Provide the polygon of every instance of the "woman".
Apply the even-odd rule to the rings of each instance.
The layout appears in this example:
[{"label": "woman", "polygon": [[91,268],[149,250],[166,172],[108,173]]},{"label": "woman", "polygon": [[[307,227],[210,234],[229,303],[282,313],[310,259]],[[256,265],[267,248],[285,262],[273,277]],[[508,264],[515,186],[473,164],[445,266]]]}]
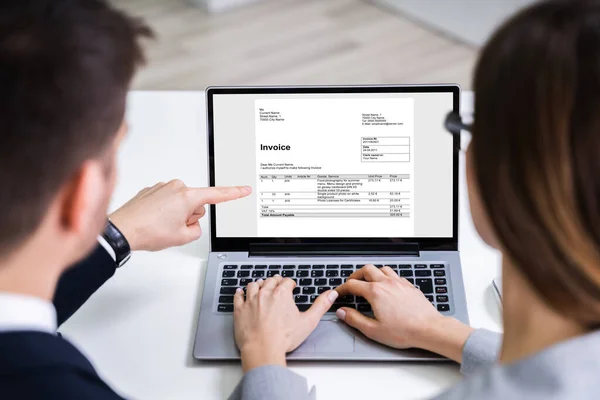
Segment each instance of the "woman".
[{"label": "woman", "polygon": [[[478,232],[485,241],[502,252],[504,338],[484,330],[474,330],[453,319],[440,315],[419,291],[388,268],[363,267],[336,291],[363,296],[371,303],[376,318],[370,319],[351,309],[339,309],[337,317],[374,340],[395,348],[418,347],[433,351],[462,363],[461,371],[470,377],[438,398],[442,399],[598,399],[600,390],[600,206],[600,1],[554,0],[534,5],[507,22],[491,39],[481,53],[474,79],[476,98],[472,140],[467,151],[467,177],[472,216]],[[247,300],[238,292],[235,307],[236,338],[247,375],[233,395],[248,399],[314,399],[303,378],[285,369],[285,353],[294,349],[306,338],[337,293],[324,293],[318,304],[302,315],[295,309],[290,281],[274,278],[249,286]]]}]

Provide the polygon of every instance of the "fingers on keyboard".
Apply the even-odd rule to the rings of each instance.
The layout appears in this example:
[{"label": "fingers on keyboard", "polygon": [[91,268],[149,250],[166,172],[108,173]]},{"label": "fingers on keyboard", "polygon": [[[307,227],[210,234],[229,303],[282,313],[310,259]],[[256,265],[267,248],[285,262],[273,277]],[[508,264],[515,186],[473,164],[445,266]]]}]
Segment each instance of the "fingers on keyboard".
[{"label": "fingers on keyboard", "polygon": [[[238,287],[246,288],[249,283],[260,279],[264,279],[278,275],[293,279],[297,285],[293,290],[294,300],[300,311],[306,311],[319,295],[340,285],[356,270],[362,268],[361,264],[303,264],[297,265],[281,263],[277,264],[227,264],[223,265],[220,272],[220,286],[218,290],[217,312],[233,313],[233,297]],[[450,312],[451,304],[447,279],[446,264],[442,263],[428,263],[424,262],[399,264],[383,262],[373,264],[379,268],[387,265],[396,273],[421,290],[427,299],[441,312]],[[347,295],[337,299],[328,312],[334,312],[341,307],[349,307],[365,313],[372,313],[372,307],[364,298]]]}]

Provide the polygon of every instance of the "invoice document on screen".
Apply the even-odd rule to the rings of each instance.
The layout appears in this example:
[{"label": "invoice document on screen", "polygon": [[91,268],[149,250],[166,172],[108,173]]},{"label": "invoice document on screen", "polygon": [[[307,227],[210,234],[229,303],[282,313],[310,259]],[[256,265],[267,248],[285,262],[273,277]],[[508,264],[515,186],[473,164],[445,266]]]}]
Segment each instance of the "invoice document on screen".
[{"label": "invoice document on screen", "polygon": [[414,237],[414,100],[410,98],[342,98],[255,99],[256,168],[257,220],[258,236],[269,237]]}]

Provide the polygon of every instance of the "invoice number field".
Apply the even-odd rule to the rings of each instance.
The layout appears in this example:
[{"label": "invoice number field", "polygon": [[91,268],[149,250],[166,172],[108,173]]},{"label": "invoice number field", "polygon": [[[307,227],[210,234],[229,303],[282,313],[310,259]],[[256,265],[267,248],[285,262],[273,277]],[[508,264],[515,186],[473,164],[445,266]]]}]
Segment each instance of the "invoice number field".
[{"label": "invoice number field", "polygon": [[361,162],[410,162],[410,137],[392,137],[388,136],[382,137],[361,137]]}]

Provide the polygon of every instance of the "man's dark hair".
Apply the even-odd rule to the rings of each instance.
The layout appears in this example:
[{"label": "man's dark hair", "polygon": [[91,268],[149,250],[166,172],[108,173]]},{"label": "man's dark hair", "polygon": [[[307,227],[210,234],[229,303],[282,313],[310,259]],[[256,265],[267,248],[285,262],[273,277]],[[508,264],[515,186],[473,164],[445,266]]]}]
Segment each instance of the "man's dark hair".
[{"label": "man's dark hair", "polygon": [[136,68],[145,61],[140,38],[153,36],[150,28],[140,20],[133,18],[114,8],[106,0],[3,0],[0,4],[0,254],[19,244],[38,227],[53,196],[85,160],[100,156],[112,142],[124,118],[126,95]]}]

